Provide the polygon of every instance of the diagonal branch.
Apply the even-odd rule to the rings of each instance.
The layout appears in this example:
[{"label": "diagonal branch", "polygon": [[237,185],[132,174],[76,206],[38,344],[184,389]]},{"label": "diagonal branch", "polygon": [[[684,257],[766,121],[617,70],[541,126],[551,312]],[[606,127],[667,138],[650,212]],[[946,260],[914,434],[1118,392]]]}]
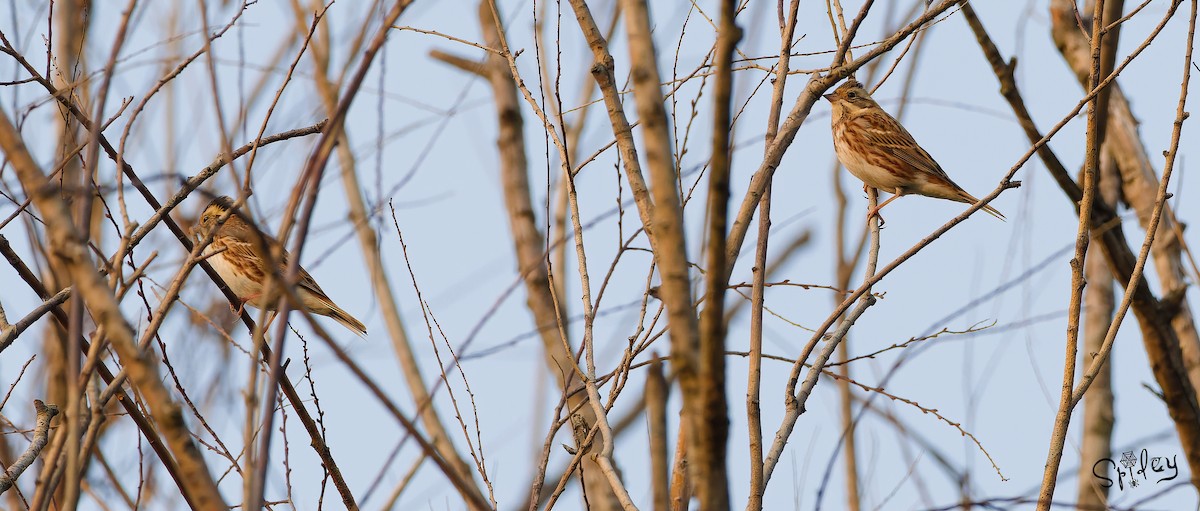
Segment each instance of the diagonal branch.
[{"label": "diagonal branch", "polygon": [[0,327],[0,352],[8,348],[21,333],[47,313],[67,300],[71,294],[70,287],[61,291],[32,310],[24,317],[16,323],[5,327]]},{"label": "diagonal branch", "polygon": [[570,0],[582,32],[595,58],[590,71],[602,94],[632,195],[635,200],[640,218],[652,245],[657,242],[652,229],[654,203],[647,187],[632,132],[632,127],[626,115],[614,73],[614,60],[608,49],[608,44],[584,0]]}]

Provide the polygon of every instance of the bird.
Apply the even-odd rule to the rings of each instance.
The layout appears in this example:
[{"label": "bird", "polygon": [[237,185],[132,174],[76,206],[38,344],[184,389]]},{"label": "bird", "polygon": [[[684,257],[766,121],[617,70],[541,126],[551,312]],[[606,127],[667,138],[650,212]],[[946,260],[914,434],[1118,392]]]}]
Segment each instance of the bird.
[{"label": "bird", "polygon": [[[860,83],[852,77],[831,93],[822,96],[832,104],[831,121],[835,151],[839,160],[850,172],[864,182],[864,191],[869,187],[895,194],[868,212],[868,220],[877,215],[881,208],[903,195],[914,194],[972,204],[980,201],[954,182],[933,158],[898,121],[879,106]],[[993,207],[984,204],[982,210],[1003,221],[1005,217]]]},{"label": "bird", "polygon": [[[214,199],[205,207],[193,232],[195,238],[202,241],[212,232],[212,241],[204,250],[202,254],[242,303],[243,307],[248,304],[260,309],[275,310],[280,297],[278,288],[269,294],[264,292],[263,285],[270,271],[266,263],[273,248],[279,247],[282,255],[277,267],[281,275],[285,272],[290,256],[286,250],[282,250],[278,241],[260,230],[247,217],[235,210],[222,225],[217,225],[219,220],[234,208],[234,201],[225,195]],[[334,303],[308,272],[300,267],[296,291],[305,310],[314,314],[330,317],[361,337],[366,335],[365,325]]]}]

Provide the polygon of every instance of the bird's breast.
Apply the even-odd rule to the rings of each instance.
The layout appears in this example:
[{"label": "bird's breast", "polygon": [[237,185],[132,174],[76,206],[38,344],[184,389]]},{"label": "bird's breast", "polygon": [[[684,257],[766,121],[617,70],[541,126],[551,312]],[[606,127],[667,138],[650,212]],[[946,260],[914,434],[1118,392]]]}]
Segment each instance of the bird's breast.
[{"label": "bird's breast", "polygon": [[[207,259],[209,263],[225,282],[233,293],[243,300],[261,294],[262,286],[262,275],[254,275],[261,272],[251,271],[250,267],[242,261],[238,261],[222,242],[215,241],[205,249],[205,255],[216,253]],[[250,304],[258,306],[255,300],[251,300]]]},{"label": "bird's breast", "polygon": [[833,126],[835,151],[839,160],[848,171],[867,185],[871,187],[891,191],[904,186],[904,182],[892,169],[895,165],[877,148],[868,147],[864,137],[854,134],[852,123],[842,122]]}]

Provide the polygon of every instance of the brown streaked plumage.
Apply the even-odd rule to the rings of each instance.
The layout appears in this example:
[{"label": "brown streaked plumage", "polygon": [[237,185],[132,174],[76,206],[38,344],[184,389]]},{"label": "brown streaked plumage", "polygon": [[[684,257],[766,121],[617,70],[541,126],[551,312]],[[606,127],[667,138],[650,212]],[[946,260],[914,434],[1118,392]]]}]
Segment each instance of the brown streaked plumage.
[{"label": "brown streaked plumage", "polygon": [[[902,125],[878,105],[860,83],[851,77],[847,82],[823,97],[832,104],[832,126],[834,145],[838,158],[847,169],[867,186],[895,194],[869,212],[868,219],[877,214],[879,209],[902,195],[914,194],[972,204],[979,200],[958,186]],[[993,207],[986,205],[981,209],[1004,221],[1004,216]]]},{"label": "brown streaked plumage", "polygon": [[[209,262],[243,304],[248,304],[261,309],[275,310],[280,297],[279,290],[264,294],[263,284],[269,270],[266,266],[267,256],[272,248],[280,245],[277,240],[261,231],[236,210],[220,227],[216,227],[218,219],[232,208],[234,202],[228,197],[220,197],[213,200],[203,211],[199,222],[193,230],[194,235],[202,239],[216,226],[213,242],[204,250]],[[359,335],[366,335],[366,328],[361,322],[339,307],[328,297],[308,272],[301,268],[296,291],[306,310],[314,314],[330,317]],[[282,251],[283,256],[280,262],[280,273],[284,272],[290,256],[286,251]]]}]

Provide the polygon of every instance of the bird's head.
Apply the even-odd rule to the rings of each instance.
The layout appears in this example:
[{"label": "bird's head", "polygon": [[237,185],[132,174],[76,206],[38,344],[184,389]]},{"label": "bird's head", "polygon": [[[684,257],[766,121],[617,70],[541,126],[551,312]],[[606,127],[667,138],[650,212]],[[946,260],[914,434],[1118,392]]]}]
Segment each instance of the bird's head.
[{"label": "bird's head", "polygon": [[[209,232],[218,227],[218,221],[230,211],[234,209],[234,201],[225,195],[214,199],[207,205],[201,214],[199,221],[193,231],[194,235],[202,237],[208,234]],[[226,229],[234,229],[246,226],[246,221],[235,211],[220,227]]]},{"label": "bird's head", "polygon": [[849,78],[846,82],[830,93],[822,96],[837,108],[845,109],[850,112],[855,112],[864,109],[876,106],[876,104],[862,84],[858,82],[853,78]]}]

